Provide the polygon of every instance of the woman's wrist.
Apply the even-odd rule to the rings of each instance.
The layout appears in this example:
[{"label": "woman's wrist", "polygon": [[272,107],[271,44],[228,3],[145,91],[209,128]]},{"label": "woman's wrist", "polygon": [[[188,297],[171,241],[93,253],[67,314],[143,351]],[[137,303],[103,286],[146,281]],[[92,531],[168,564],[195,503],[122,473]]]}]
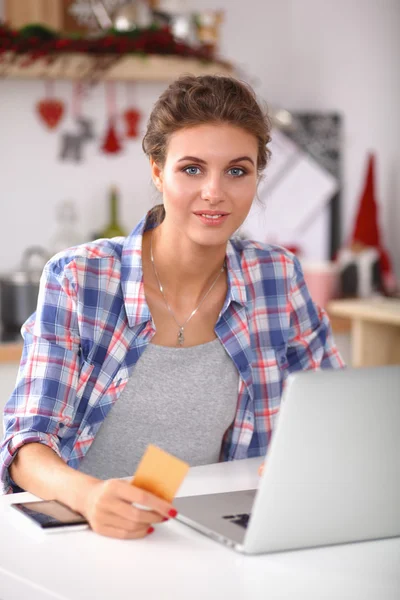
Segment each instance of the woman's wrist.
[{"label": "woman's wrist", "polygon": [[73,469],[72,468],[69,476],[63,483],[62,487],[60,487],[57,500],[66,504],[75,511],[86,516],[87,506],[87,501],[91,491],[100,483],[100,480],[94,477],[78,472]]}]

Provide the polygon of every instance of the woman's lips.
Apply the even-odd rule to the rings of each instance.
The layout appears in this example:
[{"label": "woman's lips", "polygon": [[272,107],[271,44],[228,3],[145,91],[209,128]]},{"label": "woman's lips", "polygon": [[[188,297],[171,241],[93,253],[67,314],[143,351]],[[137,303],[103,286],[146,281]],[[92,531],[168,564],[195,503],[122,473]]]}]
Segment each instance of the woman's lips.
[{"label": "woman's lips", "polygon": [[221,225],[226,221],[229,215],[228,213],[213,213],[207,211],[203,213],[198,212],[194,213],[197,218],[204,224],[211,227]]}]

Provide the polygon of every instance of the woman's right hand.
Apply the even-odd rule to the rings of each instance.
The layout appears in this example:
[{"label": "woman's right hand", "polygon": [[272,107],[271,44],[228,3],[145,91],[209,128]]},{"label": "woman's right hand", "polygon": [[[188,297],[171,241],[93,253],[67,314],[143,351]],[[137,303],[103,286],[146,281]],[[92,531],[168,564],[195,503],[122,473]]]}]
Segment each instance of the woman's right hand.
[{"label": "woman's right hand", "polygon": [[[177,512],[171,504],[146,491],[131,484],[127,481],[116,479],[110,479],[105,481],[99,480],[91,484],[81,511],[89,523],[92,530],[104,536],[122,539],[132,539],[143,538],[154,530],[151,526],[176,516]],[[151,510],[144,510],[132,504],[148,507]]]}]

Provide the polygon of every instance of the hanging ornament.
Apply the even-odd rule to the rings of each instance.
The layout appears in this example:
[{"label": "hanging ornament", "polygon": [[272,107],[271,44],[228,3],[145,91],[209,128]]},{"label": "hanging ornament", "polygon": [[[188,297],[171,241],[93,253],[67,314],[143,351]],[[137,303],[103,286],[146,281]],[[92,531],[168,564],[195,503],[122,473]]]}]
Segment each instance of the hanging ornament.
[{"label": "hanging ornament", "polygon": [[139,136],[138,129],[139,122],[141,117],[141,113],[133,106],[133,88],[132,84],[127,83],[127,90],[128,104],[129,108],[124,111],[123,116],[124,121],[126,128],[125,134],[127,138],[136,138]]},{"label": "hanging ornament", "polygon": [[101,149],[104,153],[111,154],[115,154],[121,152],[123,149],[118,136],[116,128],[116,110],[115,89],[115,85],[111,82],[107,82],[105,85],[108,114],[108,125]]},{"label": "hanging ornament", "polygon": [[93,124],[91,120],[81,115],[81,102],[83,91],[82,84],[78,82],[73,84],[73,88],[72,105],[71,110],[76,128],[76,131],[64,132],[62,136],[61,149],[59,156],[60,160],[72,160],[75,162],[82,162],[82,150],[85,143],[94,139]]},{"label": "hanging ornament", "polygon": [[114,121],[111,119],[109,122],[108,130],[102,147],[103,152],[113,154],[118,153],[122,150],[122,146],[120,145],[118,137],[116,131]]},{"label": "hanging ornament", "polygon": [[123,115],[126,127],[126,137],[131,138],[138,138],[138,133],[137,129],[138,125],[141,115],[136,109],[132,108],[126,110]]},{"label": "hanging ornament", "polygon": [[64,103],[59,99],[54,98],[53,90],[54,86],[52,81],[45,81],[46,98],[40,101],[36,105],[36,109],[39,117],[44,124],[51,130],[55,129],[60,122],[64,114]]}]

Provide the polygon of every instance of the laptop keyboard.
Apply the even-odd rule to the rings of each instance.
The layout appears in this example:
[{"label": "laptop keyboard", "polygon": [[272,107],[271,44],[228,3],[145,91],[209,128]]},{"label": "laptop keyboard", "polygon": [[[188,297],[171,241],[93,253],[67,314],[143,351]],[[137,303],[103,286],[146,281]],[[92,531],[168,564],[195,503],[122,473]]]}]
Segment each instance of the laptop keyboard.
[{"label": "laptop keyboard", "polygon": [[222,518],[230,521],[244,528],[247,528],[249,519],[250,517],[250,513],[240,513],[242,514],[232,515],[226,515],[222,517]]}]

